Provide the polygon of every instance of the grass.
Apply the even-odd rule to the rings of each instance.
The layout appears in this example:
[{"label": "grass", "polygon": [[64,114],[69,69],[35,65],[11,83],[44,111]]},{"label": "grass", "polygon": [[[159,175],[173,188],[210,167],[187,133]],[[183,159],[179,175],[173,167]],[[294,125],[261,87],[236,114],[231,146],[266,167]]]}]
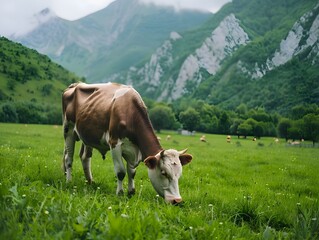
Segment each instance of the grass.
[{"label": "grass", "polygon": [[[199,142],[200,133],[194,136],[183,136],[164,131],[160,134],[163,147],[181,150],[185,148],[193,155],[193,161],[183,169],[183,175],[180,181],[180,191],[184,200],[183,204],[176,206],[167,205],[162,198],[157,197],[147,176],[147,168],[141,164],[136,175],[136,194],[130,198],[126,196],[119,197],[115,195],[116,187],[116,179],[109,153],[104,162],[98,152],[93,153],[92,170],[96,183],[92,185],[86,185],[80,161],[75,157],[72,183],[66,183],[61,167],[63,146],[62,127],[58,126],[0,124],[0,239],[188,239],[319,239],[319,187],[318,183],[319,155],[318,148],[299,148],[287,147],[282,139],[279,144],[275,144],[272,138],[263,138],[254,142],[250,140],[233,138],[230,144],[226,142],[226,136],[216,135],[206,135],[207,143]],[[173,136],[170,141],[165,140],[166,134]]]}]

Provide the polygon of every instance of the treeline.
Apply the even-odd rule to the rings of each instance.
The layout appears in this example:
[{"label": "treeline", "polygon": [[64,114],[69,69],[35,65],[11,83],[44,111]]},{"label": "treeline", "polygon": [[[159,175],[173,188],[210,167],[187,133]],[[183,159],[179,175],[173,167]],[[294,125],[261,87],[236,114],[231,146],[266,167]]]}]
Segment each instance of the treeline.
[{"label": "treeline", "polygon": [[20,123],[39,124],[62,124],[62,116],[61,109],[55,105],[47,105],[39,104],[32,102],[8,102],[10,101],[0,104],[0,122]]},{"label": "treeline", "polygon": [[225,110],[200,100],[195,100],[191,101],[182,101],[177,104],[170,105],[148,101],[150,116],[154,128],[158,131],[162,129],[175,129],[182,128],[191,131],[197,131],[216,134],[228,134],[235,135],[246,138],[248,136],[259,138],[266,136],[281,137],[294,140],[302,140],[300,139],[310,140],[314,143],[319,140],[319,108],[317,104],[301,105],[297,105],[290,110],[287,115],[282,116],[277,113],[268,113],[262,108],[257,108],[249,109],[245,104],[241,104],[232,110]]}]

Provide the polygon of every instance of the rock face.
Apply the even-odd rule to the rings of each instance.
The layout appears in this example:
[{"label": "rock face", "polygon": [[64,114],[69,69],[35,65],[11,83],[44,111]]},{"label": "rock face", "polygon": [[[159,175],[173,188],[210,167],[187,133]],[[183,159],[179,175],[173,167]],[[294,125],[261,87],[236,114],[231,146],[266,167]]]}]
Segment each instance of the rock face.
[{"label": "rock face", "polygon": [[237,50],[241,45],[245,45],[250,41],[246,32],[241,28],[239,24],[239,20],[234,17],[233,13],[223,20],[217,28],[212,32],[211,36],[206,39],[200,48],[199,48],[185,60],[181,68],[173,90],[174,95],[170,96],[171,99],[174,100],[180,97],[183,93],[183,89],[188,81],[193,81],[197,85],[202,81],[202,77],[200,70],[202,69],[213,75],[220,69],[221,63],[226,57],[231,56],[233,52]]},{"label": "rock face", "polygon": [[[266,62],[260,65],[256,63],[254,69],[250,70],[244,67],[242,68],[245,73],[249,73],[253,79],[257,79],[262,77],[268,72],[286,63],[296,56],[301,53],[308,48],[311,48],[311,51],[309,52],[307,57],[313,59],[313,63],[319,59],[315,57],[319,55],[318,48],[319,50],[319,15],[315,14],[319,8],[318,4],[313,11],[308,12],[301,17],[293,26],[287,35],[287,37],[281,41],[280,45],[273,55],[268,58]],[[310,30],[304,27],[310,25]]]},{"label": "rock face", "polygon": [[[176,60],[180,60],[178,55],[174,57],[173,50],[173,45],[177,43],[183,37],[176,32],[172,32],[169,39],[164,42],[162,46],[158,48],[149,61],[140,69],[133,68],[128,72],[125,78],[122,75],[122,81],[133,84],[139,88],[146,84],[148,86],[145,90],[147,94],[151,95],[156,94],[159,87],[163,91],[157,96],[157,100],[162,101],[170,101],[178,99],[185,93],[187,84],[195,88],[202,82],[203,78],[202,72],[206,72],[213,75],[220,69],[223,60],[227,57],[231,56],[240,46],[245,45],[249,42],[249,38],[246,32],[240,26],[239,21],[234,14],[230,14],[221,21],[217,28],[212,31],[209,37],[204,40],[201,46],[192,53],[188,55],[179,68],[176,78],[170,77],[166,80],[166,71],[174,66]],[[121,78],[121,76],[115,75],[114,79]],[[138,83],[132,79],[139,79]]]}]

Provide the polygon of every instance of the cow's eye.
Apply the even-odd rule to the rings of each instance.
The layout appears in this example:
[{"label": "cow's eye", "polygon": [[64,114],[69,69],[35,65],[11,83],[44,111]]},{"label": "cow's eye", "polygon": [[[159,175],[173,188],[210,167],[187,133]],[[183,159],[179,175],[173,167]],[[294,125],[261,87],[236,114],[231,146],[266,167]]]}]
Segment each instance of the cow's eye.
[{"label": "cow's eye", "polygon": [[166,176],[167,175],[165,171],[163,169],[161,172],[161,175]]}]

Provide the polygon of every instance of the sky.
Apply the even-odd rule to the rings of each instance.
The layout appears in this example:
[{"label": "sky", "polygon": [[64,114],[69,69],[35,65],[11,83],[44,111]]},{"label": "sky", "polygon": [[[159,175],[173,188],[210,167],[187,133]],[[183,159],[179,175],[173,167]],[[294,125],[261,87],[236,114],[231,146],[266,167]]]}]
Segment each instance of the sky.
[{"label": "sky", "polygon": [[[68,20],[75,20],[102,9],[109,5],[109,4],[115,0],[0,0],[0,35],[8,37],[11,35],[19,35],[27,33],[37,26],[43,20],[36,16],[43,9],[48,8],[58,16]],[[173,6],[176,10],[187,9],[207,10],[213,12],[218,11],[221,6],[230,1],[231,0],[140,0],[141,2],[150,3],[167,6]]]}]

